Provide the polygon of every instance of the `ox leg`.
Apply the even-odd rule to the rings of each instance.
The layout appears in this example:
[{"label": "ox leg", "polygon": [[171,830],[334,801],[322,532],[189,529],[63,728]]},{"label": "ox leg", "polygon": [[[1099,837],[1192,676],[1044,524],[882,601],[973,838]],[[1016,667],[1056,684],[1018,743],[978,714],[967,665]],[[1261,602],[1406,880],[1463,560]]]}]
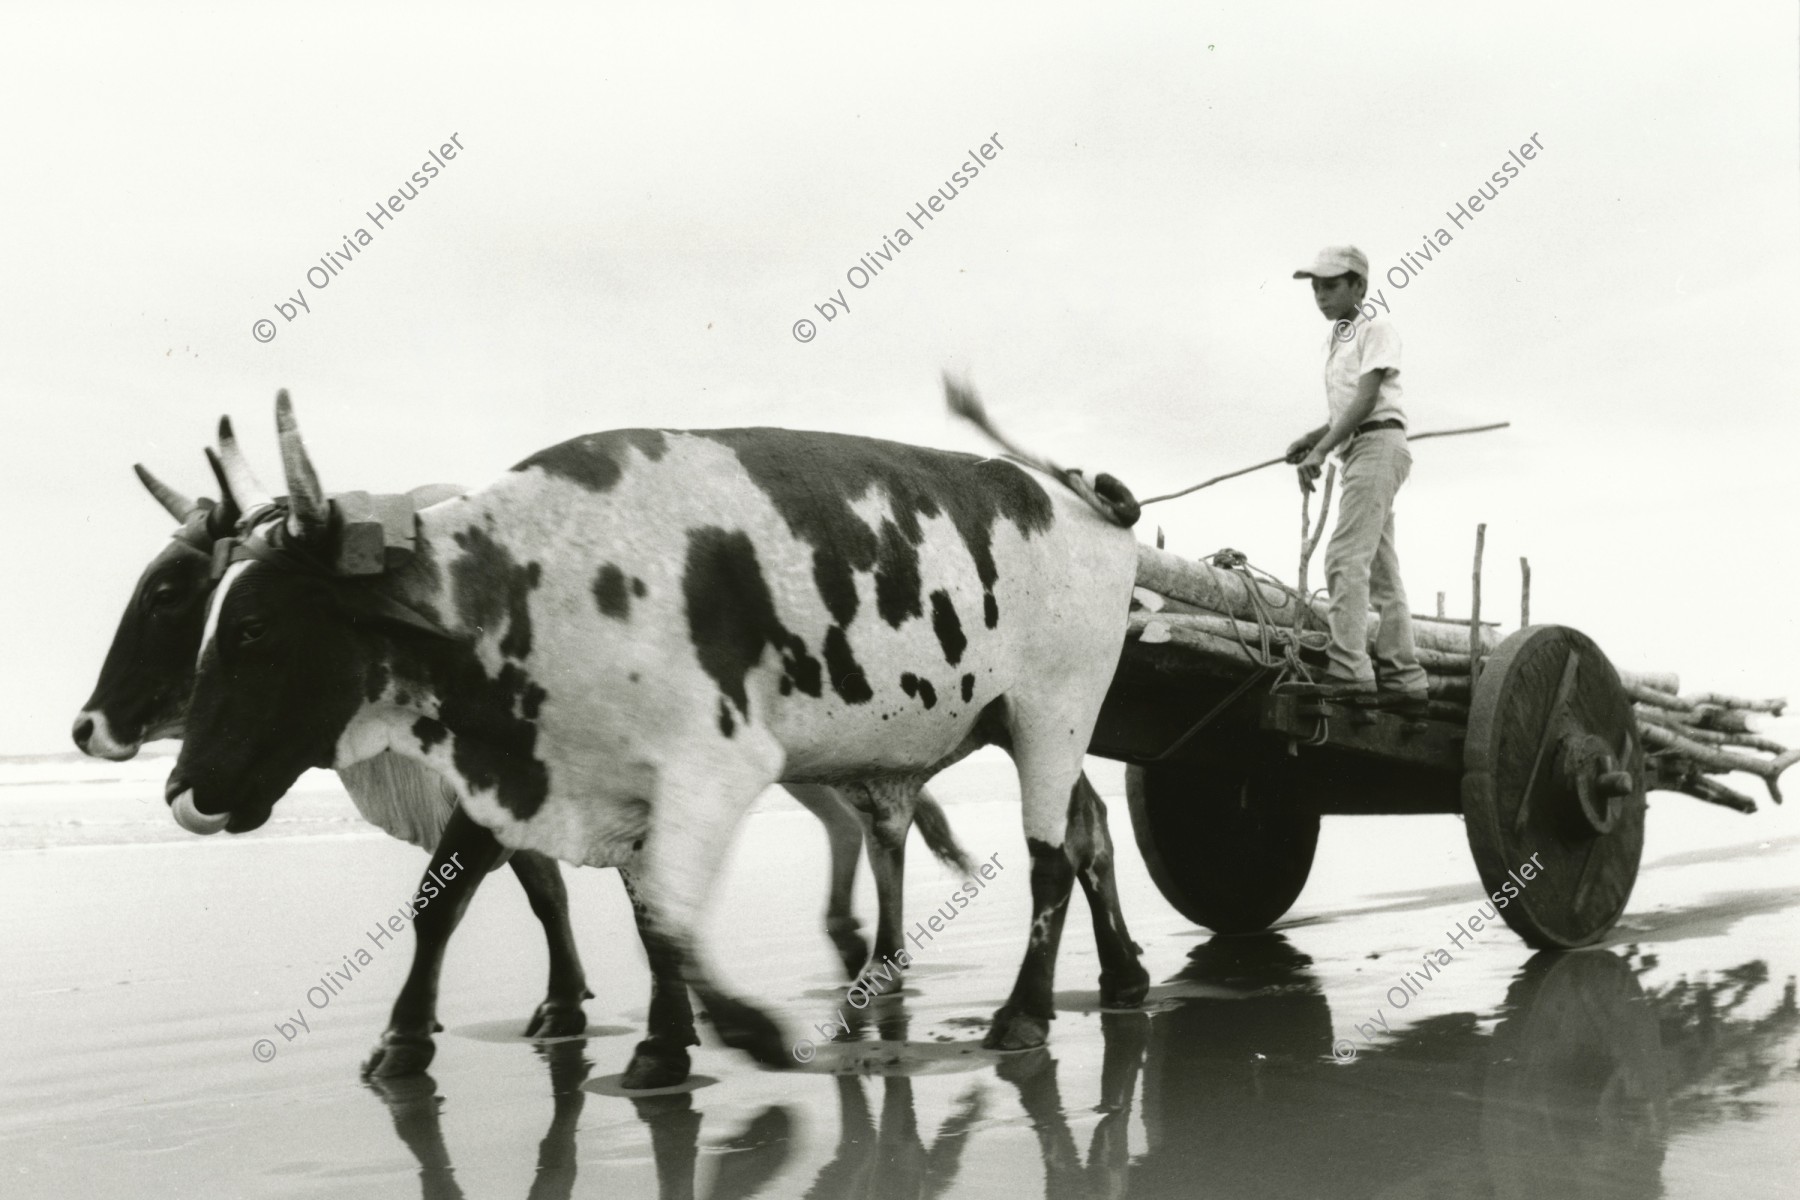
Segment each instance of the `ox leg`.
[{"label": "ox leg", "polygon": [[[435,1015],[441,966],[448,942],[481,880],[499,863],[504,851],[490,831],[473,821],[459,804],[450,816],[426,874],[443,880],[439,894],[418,911],[412,923],[415,934],[415,952],[408,976],[395,1002],[386,1031],[362,1067],[362,1077],[393,1077],[423,1072],[436,1052],[432,1034],[441,1029]],[[447,864],[452,875],[446,880],[443,871]]]},{"label": "ox leg", "polygon": [[655,935],[646,905],[630,870],[620,869],[652,974],[652,990],[649,1008],[648,1036],[638,1044],[620,1082],[627,1089],[648,1089],[672,1086],[685,1081],[691,1068],[687,1047],[698,1043],[688,991],[683,975],[681,957],[666,940]]},{"label": "ox leg", "polygon": [[527,1037],[558,1037],[578,1035],[586,1028],[586,1016],[581,1003],[593,995],[586,986],[585,974],[574,939],[569,915],[567,890],[555,860],[529,850],[514,853],[510,865],[526,893],[532,910],[544,928],[549,958],[549,977],[546,996],[534,1013],[525,1032]]},{"label": "ox leg", "polygon": [[1033,916],[1026,951],[1010,998],[996,1013],[984,1045],[990,1049],[1019,1050],[1044,1045],[1054,1013],[1054,970],[1063,924],[1076,873],[1066,841],[1086,737],[1076,738],[1065,714],[1051,710],[1034,721],[1029,711],[1013,704],[1007,714],[1011,749],[1020,774],[1023,824],[1030,856]]},{"label": "ox leg", "polygon": [[874,960],[891,959],[904,948],[904,869],[906,842],[913,821],[913,808],[920,791],[917,779],[872,781],[847,788],[845,794],[853,797],[865,831],[869,857],[877,888],[879,913],[874,954]]},{"label": "ox leg", "polygon": [[863,844],[863,827],[856,814],[838,792],[828,787],[810,784],[787,784],[784,789],[820,820],[827,835],[831,860],[831,879],[824,927],[842,961],[847,978],[855,978],[869,960],[869,944],[860,932],[861,921],[854,915],[852,904],[854,882]]},{"label": "ox leg", "polygon": [[742,817],[756,797],[780,776],[784,754],[770,733],[748,722],[738,727],[729,742],[702,749],[663,767],[653,802],[651,827],[641,851],[641,894],[647,909],[646,948],[678,956],[686,980],[707,1011],[721,1041],[770,1067],[791,1067],[790,1047],[776,1023],[763,1010],[718,988],[698,953],[697,933],[704,904]]},{"label": "ox leg", "polygon": [[1129,937],[1115,879],[1113,843],[1107,825],[1105,805],[1084,772],[1078,777],[1070,799],[1067,849],[1088,902],[1101,969],[1100,984],[1101,1004],[1106,1007],[1127,1008],[1139,1006],[1148,990],[1150,977],[1141,962],[1141,948]]}]

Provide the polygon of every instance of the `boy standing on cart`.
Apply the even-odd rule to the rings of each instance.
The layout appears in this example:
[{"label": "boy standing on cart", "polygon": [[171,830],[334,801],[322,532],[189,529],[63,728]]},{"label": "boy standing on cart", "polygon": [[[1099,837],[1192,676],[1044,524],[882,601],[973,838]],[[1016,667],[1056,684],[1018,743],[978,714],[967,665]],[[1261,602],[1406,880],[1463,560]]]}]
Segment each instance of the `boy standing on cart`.
[{"label": "boy standing on cart", "polygon": [[[1359,317],[1368,277],[1368,259],[1353,245],[1324,248],[1311,265],[1295,272],[1294,279],[1310,279],[1316,304],[1332,326],[1324,347],[1324,376],[1329,422],[1297,438],[1288,449],[1287,460],[1297,465],[1302,490],[1311,491],[1329,452],[1338,450],[1343,464],[1338,519],[1324,559],[1329,593],[1329,666],[1323,682],[1295,685],[1285,690],[1419,714],[1427,708],[1426,675],[1419,663],[1395,545],[1393,502],[1412,467],[1401,400],[1399,335],[1384,314]],[[1371,602],[1380,618],[1372,659],[1368,649],[1367,625]]]}]

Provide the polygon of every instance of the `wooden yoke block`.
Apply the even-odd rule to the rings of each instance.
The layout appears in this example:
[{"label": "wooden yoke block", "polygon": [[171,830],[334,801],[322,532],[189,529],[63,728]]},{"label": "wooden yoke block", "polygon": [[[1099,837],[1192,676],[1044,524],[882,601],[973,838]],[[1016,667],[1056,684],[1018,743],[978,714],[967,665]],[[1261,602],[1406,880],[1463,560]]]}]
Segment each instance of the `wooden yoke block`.
[{"label": "wooden yoke block", "polygon": [[357,576],[380,574],[409,560],[415,548],[415,507],[409,496],[394,494],[373,495],[360,491],[338,494],[331,500],[339,523],[340,541],[334,568],[339,574]]},{"label": "wooden yoke block", "polygon": [[338,552],[332,567],[340,575],[361,576],[380,574],[385,568],[385,529],[370,495],[366,492],[357,491],[338,494],[331,501],[337,520],[338,534]]}]

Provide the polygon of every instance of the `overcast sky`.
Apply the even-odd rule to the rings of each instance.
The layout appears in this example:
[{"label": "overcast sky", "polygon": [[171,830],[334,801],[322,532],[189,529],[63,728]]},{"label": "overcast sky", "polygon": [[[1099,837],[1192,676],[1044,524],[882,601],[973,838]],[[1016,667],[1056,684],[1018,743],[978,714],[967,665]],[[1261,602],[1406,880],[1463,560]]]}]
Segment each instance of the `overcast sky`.
[{"label": "overcast sky", "polygon": [[[1398,512],[1400,552],[1416,608],[1442,589],[1466,613],[1474,525],[1489,524],[1485,610],[1516,620],[1517,556],[1531,555],[1534,617],[1580,626],[1626,666],[1679,670],[1691,686],[1800,691],[1794,481],[1800,127],[1795,6],[1511,6],[1496,16],[1396,5],[965,7],[541,10],[502,17],[448,7],[17,8],[0,17],[0,146],[7,275],[0,297],[5,660],[0,752],[58,750],[94,679],[131,584],[171,527],[129,471],[141,459],[182,488],[210,490],[200,448],[230,411],[269,483],[278,482],[271,399],[289,387],[327,488],[394,490],[429,481],[483,482],[535,449],[596,428],[785,425],[985,450],[943,415],[939,371],[968,370],[1003,427],[1055,459],[1117,474],[1146,496],[1269,457],[1324,416],[1317,357],[1326,326],[1292,272],[1328,241],[1360,244],[1380,274],[1441,227],[1453,237],[1403,290],[1377,277],[1404,343],[1406,405],[1416,430],[1510,419],[1509,432],[1421,445]],[[1299,494],[1282,468],[1148,510],[1143,530],[1194,556],[1230,545],[1292,578]],[[366,215],[454,134],[464,148],[403,211],[377,227]],[[984,140],[1000,154],[921,230],[906,218]],[[1534,136],[1543,150],[1461,228],[1445,216]],[[860,291],[845,271],[902,226],[915,238]],[[305,272],[361,227],[372,236],[321,290]],[[813,306],[842,289],[852,310],[827,323]],[[289,321],[274,306],[298,290],[311,306]]]}]

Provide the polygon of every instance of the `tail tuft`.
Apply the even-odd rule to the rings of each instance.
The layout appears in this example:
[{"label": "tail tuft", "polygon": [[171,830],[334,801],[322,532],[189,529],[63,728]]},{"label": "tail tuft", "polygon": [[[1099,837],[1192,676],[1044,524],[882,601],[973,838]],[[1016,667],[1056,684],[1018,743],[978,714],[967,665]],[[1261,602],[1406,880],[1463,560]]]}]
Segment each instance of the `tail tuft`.
[{"label": "tail tuft", "polygon": [[922,792],[915,803],[914,814],[914,825],[925,841],[927,846],[939,860],[965,875],[974,873],[975,865],[957,841],[940,805],[927,794]]}]

